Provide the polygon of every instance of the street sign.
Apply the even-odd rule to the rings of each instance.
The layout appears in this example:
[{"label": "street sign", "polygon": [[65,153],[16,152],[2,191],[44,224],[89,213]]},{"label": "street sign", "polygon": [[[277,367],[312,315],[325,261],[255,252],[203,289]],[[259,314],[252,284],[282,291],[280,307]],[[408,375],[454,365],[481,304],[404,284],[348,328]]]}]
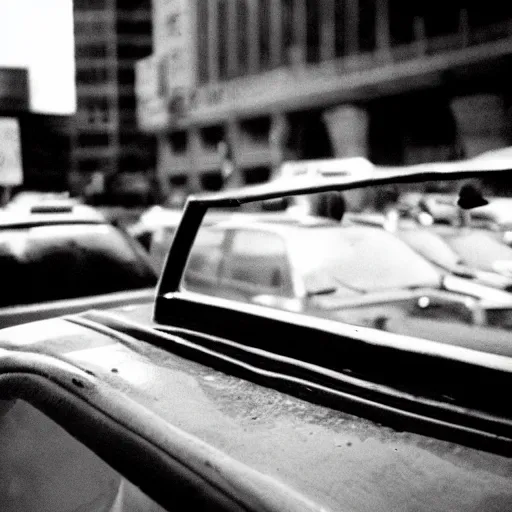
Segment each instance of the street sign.
[{"label": "street sign", "polygon": [[13,118],[4,117],[0,117],[0,186],[9,187],[20,185],[23,181],[20,134],[18,120]]}]

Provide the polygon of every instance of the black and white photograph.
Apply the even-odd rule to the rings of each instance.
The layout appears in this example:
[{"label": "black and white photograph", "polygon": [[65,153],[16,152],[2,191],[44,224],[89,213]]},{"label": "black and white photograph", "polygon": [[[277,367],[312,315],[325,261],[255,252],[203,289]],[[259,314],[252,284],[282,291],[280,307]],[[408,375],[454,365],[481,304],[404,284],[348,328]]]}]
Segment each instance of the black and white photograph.
[{"label": "black and white photograph", "polygon": [[512,3],[407,0],[0,0],[0,512],[512,512],[512,304]]}]

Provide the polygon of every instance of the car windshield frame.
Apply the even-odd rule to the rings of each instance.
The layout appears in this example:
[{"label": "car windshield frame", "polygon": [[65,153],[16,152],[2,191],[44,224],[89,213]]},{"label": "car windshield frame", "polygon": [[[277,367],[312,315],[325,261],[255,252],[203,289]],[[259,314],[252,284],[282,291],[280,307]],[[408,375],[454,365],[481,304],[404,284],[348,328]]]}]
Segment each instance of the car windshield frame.
[{"label": "car windshield frame", "polygon": [[[247,203],[335,190],[340,191],[391,184],[446,180],[456,181],[471,178],[509,178],[510,166],[489,169],[451,164],[382,170],[355,177],[300,179],[274,182],[222,192],[189,197],[158,283],[153,318],[157,331],[179,340],[180,350],[189,356],[208,359],[222,371],[239,372],[251,379],[273,387],[283,386],[311,399],[360,414],[364,407],[364,416],[391,425],[396,421],[405,430],[425,429],[447,439],[456,433],[458,441],[463,437],[474,446],[490,446],[497,442],[498,449],[512,449],[512,414],[509,406],[495,390],[508,385],[512,374],[508,333],[504,333],[491,349],[481,341],[468,348],[448,339],[433,341],[416,334],[398,333],[373,327],[356,325],[319,316],[306,315],[295,309],[284,310],[212,296],[188,290],[181,285],[193,245],[208,208],[237,207]],[[410,291],[411,297],[424,293],[422,289]],[[472,332],[480,326],[464,326]],[[309,343],[314,338],[313,351]],[[457,323],[457,330],[465,327]],[[456,324],[447,324],[448,330]]]},{"label": "car windshield frame", "polygon": [[155,318],[157,318],[160,304],[168,296],[179,293],[187,262],[196,236],[208,211],[214,208],[229,208],[236,212],[241,205],[262,201],[268,201],[289,197],[333,191],[344,191],[381,185],[416,183],[440,180],[454,181],[472,178],[489,178],[506,180],[512,170],[512,165],[505,162],[482,162],[466,160],[468,161],[421,164],[408,167],[384,167],[373,170],[362,171],[357,175],[324,178],[312,177],[296,178],[292,180],[276,180],[260,185],[249,186],[216,193],[207,193],[189,196],[184,208],[181,220],[168,253],[157,287],[157,296],[155,306]]}]

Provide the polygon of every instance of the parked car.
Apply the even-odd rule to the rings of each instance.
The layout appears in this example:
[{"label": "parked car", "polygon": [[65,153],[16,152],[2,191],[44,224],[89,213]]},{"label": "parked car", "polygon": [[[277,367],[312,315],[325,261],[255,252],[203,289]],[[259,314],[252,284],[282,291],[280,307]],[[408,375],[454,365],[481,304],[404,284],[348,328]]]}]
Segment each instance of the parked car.
[{"label": "parked car", "polygon": [[[5,512],[95,511],[130,512],[186,509],[226,511],[341,511],[348,510],[481,511],[512,510],[512,408],[507,394],[512,382],[512,347],[509,333],[482,341],[476,325],[450,326],[445,331],[452,336],[431,342],[419,336],[407,336],[191,291],[182,282],[206,209],[325,190],[326,182],[320,179],[306,184],[273,184],[192,198],[187,204],[160,277],[154,304],[87,312],[0,330],[0,511]],[[380,264],[382,274],[374,281],[359,275],[346,295],[374,285],[384,290],[395,279],[411,285],[428,285],[436,272],[425,262],[406,269],[397,277]],[[383,181],[425,180],[424,173],[407,170],[402,177],[391,174],[352,180],[332,179],[331,188],[374,187]],[[363,267],[384,253],[377,249],[360,261]],[[262,238],[250,249],[253,257],[264,246]],[[377,239],[384,240],[385,231],[374,229]],[[331,232],[337,236],[344,230],[338,225]],[[308,266],[307,251],[298,257]],[[209,226],[204,232],[205,237],[216,231]],[[321,248],[309,243],[313,254]]]},{"label": "parked car", "polygon": [[[206,227],[201,230],[191,254],[185,275],[184,285],[188,290],[247,303],[249,302],[310,315],[330,318],[356,325],[384,328],[401,323],[413,332],[417,323],[431,328],[422,333],[425,338],[436,340],[444,335],[444,323],[485,326],[493,325],[495,310],[508,310],[512,318],[512,294],[473,283],[439,270],[393,234],[377,228],[355,225],[341,226],[336,222],[314,217],[304,218],[281,223],[277,220],[237,219]],[[492,333],[483,331],[483,337],[490,337]]]},{"label": "parked car", "polygon": [[347,219],[357,224],[378,227],[391,231],[413,249],[441,270],[458,276],[467,278],[482,284],[510,291],[512,290],[512,277],[507,271],[507,260],[512,264],[512,249],[500,242],[485,229],[462,229],[456,226],[432,225],[422,225],[414,220],[397,218],[394,224],[389,222],[385,215],[377,213],[357,213],[347,215]]},{"label": "parked car", "polygon": [[46,201],[40,204],[22,207],[7,208],[0,212],[0,271],[4,281],[0,294],[0,327],[75,312],[93,307],[112,307],[126,303],[152,301],[157,277],[144,250],[137,243],[108,223],[103,216],[90,207],[60,201],[56,203]]},{"label": "parked car", "polygon": [[[471,223],[473,227],[487,230],[496,239],[503,242],[508,245],[512,245],[512,198],[492,196],[488,198],[489,204],[473,209],[471,213]],[[404,194],[400,201],[400,205],[404,210],[417,208],[420,203],[431,215],[436,225],[457,225],[459,220],[459,211],[456,204],[457,196],[452,194],[447,194],[419,193],[418,192]]]},{"label": "parked car", "polygon": [[176,228],[181,219],[182,211],[178,209],[172,209],[166,208],[156,205],[143,212],[136,221],[127,227],[127,232],[143,246],[148,251],[149,251],[153,235],[155,231],[163,227],[167,227]]},{"label": "parked car", "polygon": [[[181,216],[172,217],[170,216],[158,224],[152,226],[149,238],[149,253],[150,259],[156,271],[160,272],[164,265],[166,256],[172,243],[177,229],[180,223]],[[281,223],[291,223],[295,222],[295,215],[284,212],[249,212],[234,214],[233,212],[221,211],[216,211],[206,215],[202,225],[205,226],[214,225],[229,219],[243,219],[247,221],[259,219],[270,222],[277,221]]]}]

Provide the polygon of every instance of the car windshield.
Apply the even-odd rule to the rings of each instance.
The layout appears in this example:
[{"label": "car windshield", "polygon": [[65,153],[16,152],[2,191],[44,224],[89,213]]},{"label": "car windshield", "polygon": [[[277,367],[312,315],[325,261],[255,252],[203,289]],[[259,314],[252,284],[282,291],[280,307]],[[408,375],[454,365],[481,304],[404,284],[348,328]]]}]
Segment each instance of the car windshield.
[{"label": "car windshield", "polygon": [[433,266],[394,235],[376,228],[357,226],[348,227],[334,227],[309,229],[294,240],[293,249],[295,260],[303,273],[309,275],[316,273],[327,275],[344,286],[360,292],[367,292],[428,286],[439,287],[440,275]]},{"label": "car windshield", "polygon": [[512,268],[512,248],[499,241],[493,233],[475,230],[461,232],[455,236],[446,238],[449,244],[469,265],[480,269],[493,271],[497,270],[497,265],[503,265],[506,261]]},{"label": "car windshield", "polygon": [[0,262],[4,283],[0,291],[0,306],[4,307],[75,298],[156,286],[156,275],[142,252],[141,248],[110,225],[92,224],[70,224],[0,229]]},{"label": "car windshield", "polygon": [[423,256],[429,261],[443,269],[453,271],[458,266],[466,262],[451,248],[449,244],[438,235],[427,230],[419,228],[420,229],[407,229],[399,231],[398,236],[413,249]]},{"label": "car windshield", "polygon": [[[468,180],[453,180],[445,189],[452,204],[451,212],[440,224],[429,212],[428,205],[418,203],[404,209],[403,205],[415,190],[419,197],[432,183],[382,185],[359,189],[300,195],[271,201],[272,215],[240,215],[204,226],[192,249],[182,286],[187,290],[238,302],[256,304],[360,326],[365,326],[442,342],[464,343],[457,326],[464,325],[474,333],[474,342],[484,349],[496,335],[496,329],[512,329],[508,312],[512,310],[512,248],[503,243],[501,233],[473,226],[471,214],[474,205],[481,205],[485,187],[475,188],[468,199],[461,190],[467,190]],[[237,212],[264,212],[270,201],[239,206]],[[485,195],[485,199],[492,203],[492,196]],[[493,316],[494,309],[504,313]]]}]

